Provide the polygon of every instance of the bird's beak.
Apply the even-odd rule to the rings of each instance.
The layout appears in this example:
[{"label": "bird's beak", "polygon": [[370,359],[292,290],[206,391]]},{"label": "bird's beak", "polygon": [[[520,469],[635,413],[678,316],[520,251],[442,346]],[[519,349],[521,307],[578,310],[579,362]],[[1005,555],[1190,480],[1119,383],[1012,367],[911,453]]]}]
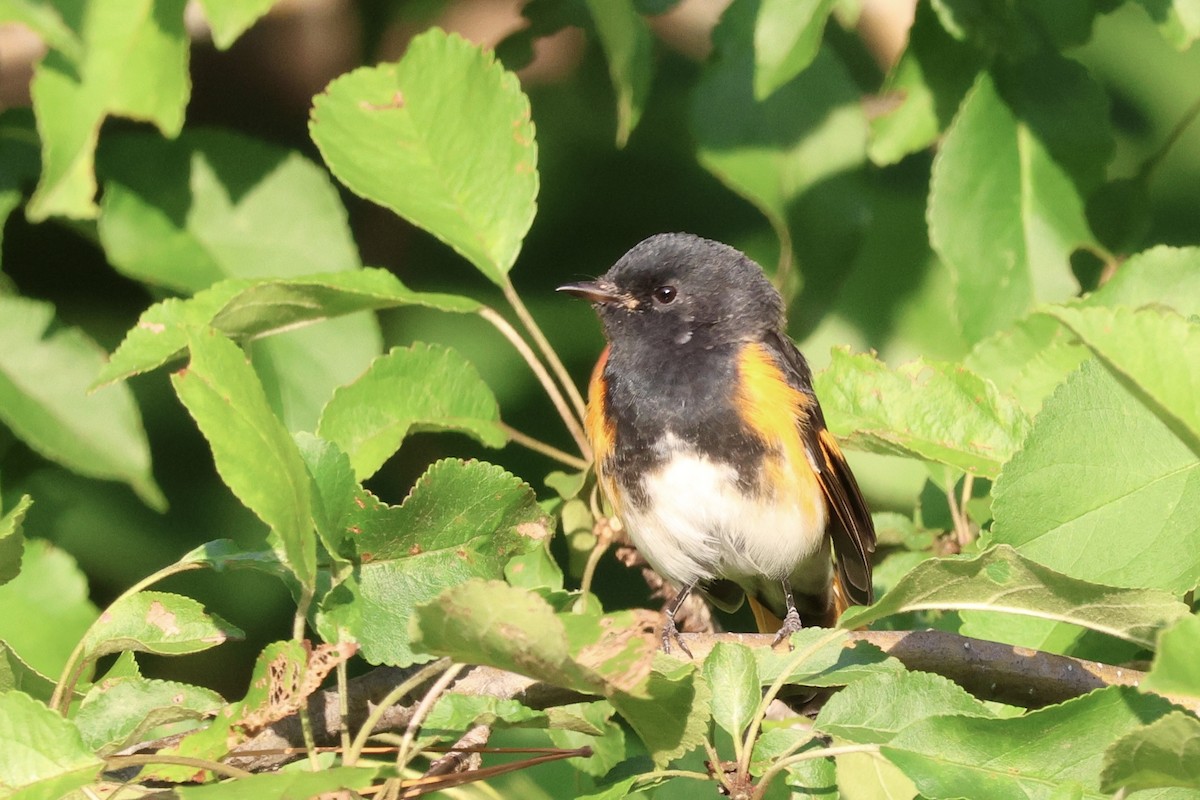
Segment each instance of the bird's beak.
[{"label": "bird's beak", "polygon": [[567,293],[587,300],[591,302],[604,305],[629,307],[632,300],[629,296],[618,291],[616,287],[605,282],[597,281],[587,281],[568,284],[558,287],[557,291]]}]

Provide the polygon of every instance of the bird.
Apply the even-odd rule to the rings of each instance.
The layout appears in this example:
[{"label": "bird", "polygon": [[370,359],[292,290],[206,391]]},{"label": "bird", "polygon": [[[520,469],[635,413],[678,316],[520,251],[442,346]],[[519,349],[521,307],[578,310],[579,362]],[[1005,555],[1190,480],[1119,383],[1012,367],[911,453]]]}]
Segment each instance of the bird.
[{"label": "bird", "polygon": [[872,603],[872,555],[877,541],[871,515],[856,479],[826,423],[806,359],[786,334],[785,304],[759,264],[729,245],[685,233],[662,233],[639,242],[597,280],[568,283],[557,290],[592,302],[608,340],[590,379],[585,421],[598,483],[627,534],[652,568],[680,590],[665,610],[661,649],[670,653],[672,639],[690,656],[676,625],[675,615],[690,593],[698,591],[719,608],[733,612],[748,598],[760,632],[775,632],[774,645],[806,626],[831,627],[845,607]]}]

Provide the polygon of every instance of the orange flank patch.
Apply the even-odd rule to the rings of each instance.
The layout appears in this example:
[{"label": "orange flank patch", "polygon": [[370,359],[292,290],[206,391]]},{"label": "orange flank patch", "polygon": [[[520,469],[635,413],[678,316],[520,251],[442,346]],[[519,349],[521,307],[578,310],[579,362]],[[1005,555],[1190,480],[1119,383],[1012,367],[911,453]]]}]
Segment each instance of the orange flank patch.
[{"label": "orange flank patch", "polygon": [[761,344],[746,346],[742,352],[739,365],[740,377],[736,406],[742,419],[758,437],[778,454],[767,461],[764,487],[775,496],[790,494],[797,497],[806,509],[823,497],[817,477],[810,464],[800,432],[810,421],[811,398],[788,384],[786,377],[769,353]]},{"label": "orange flank patch", "polygon": [[605,403],[606,387],[603,373],[609,354],[609,349],[607,345],[602,352],[594,368],[590,379],[585,424],[586,433],[593,451],[593,465],[599,482],[614,509],[618,508],[617,499],[610,483],[603,472],[603,461],[612,451],[614,446],[615,428],[611,420],[606,419]]}]

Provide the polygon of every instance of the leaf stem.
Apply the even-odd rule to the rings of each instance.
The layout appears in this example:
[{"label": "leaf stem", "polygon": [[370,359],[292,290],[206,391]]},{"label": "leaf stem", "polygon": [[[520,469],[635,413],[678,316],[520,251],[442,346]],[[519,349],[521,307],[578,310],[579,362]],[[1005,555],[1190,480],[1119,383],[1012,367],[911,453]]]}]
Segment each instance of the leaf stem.
[{"label": "leaf stem", "polygon": [[844,631],[834,628],[828,634],[794,655],[785,664],[783,669],[764,694],[756,713],[747,730],[744,739],[745,743],[741,759],[738,764],[738,774],[749,775],[749,762],[753,749],[753,743],[757,737],[768,708],[775,699],[792,671],[806,659],[821,648],[838,638],[846,635]]},{"label": "leaf stem", "polygon": [[765,796],[771,782],[777,774],[793,764],[809,760],[832,757],[845,754],[858,753],[879,753],[881,747],[877,744],[858,744],[821,748],[778,759],[762,775],[750,800],[762,800]]},{"label": "leaf stem", "polygon": [[1188,127],[1200,116],[1200,97],[1198,97],[1186,111],[1167,136],[1160,148],[1149,158],[1143,164],[1140,171],[1142,176],[1148,180],[1153,172],[1183,135]]},{"label": "leaf stem", "polygon": [[454,664],[441,675],[421,700],[413,712],[402,738],[397,755],[397,767],[406,766],[416,754],[410,752],[414,740],[418,731],[434,704],[467,665],[461,664]]},{"label": "leaf stem", "polygon": [[506,298],[537,346],[571,399],[578,419],[581,423],[585,416],[585,404],[577,387],[562,363],[506,275],[502,288]]},{"label": "leaf stem", "polygon": [[591,450],[579,419],[572,412],[560,390],[534,352],[511,324],[492,308],[483,305],[478,314],[494,326],[514,347],[527,363],[543,387],[586,460],[591,460]]},{"label": "leaf stem", "polygon": [[572,455],[553,446],[521,432],[501,421],[500,426],[505,432],[511,441],[546,456],[574,469],[581,470],[586,470],[589,465],[587,461]]},{"label": "leaf stem", "polygon": [[360,728],[343,757],[343,762],[347,767],[355,765],[374,728],[379,722],[386,710],[423,683],[450,668],[453,663],[447,658],[441,658],[424,667],[392,689],[387,694],[372,710]]},{"label": "leaf stem", "polygon": [[137,754],[111,757],[105,760],[106,769],[111,771],[138,766],[145,766],[153,764],[167,764],[198,768],[231,778],[249,778],[254,777],[254,773],[226,764],[209,760],[182,756],[158,754]]}]

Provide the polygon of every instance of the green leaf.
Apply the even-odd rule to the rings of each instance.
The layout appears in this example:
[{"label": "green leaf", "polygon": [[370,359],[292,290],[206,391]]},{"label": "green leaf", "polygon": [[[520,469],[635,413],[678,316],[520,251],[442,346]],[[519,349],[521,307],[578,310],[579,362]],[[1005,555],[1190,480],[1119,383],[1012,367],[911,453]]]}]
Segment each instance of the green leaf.
[{"label": "green leaf", "polygon": [[1119,586],[1152,587],[1182,594],[1200,583],[1200,549],[1179,545],[1194,538],[1194,521],[1200,513],[1200,458],[1128,388],[1094,360],[1087,361],[1046,401],[1022,449],[1005,468],[993,487],[993,541],[1017,547],[1024,556],[1078,579]]},{"label": "green leaf", "polygon": [[1200,37],[1200,4],[1193,0],[1137,0],[1157,25],[1162,36],[1179,51],[1187,50],[1194,41]]},{"label": "green leaf", "polygon": [[192,357],[188,368],[170,376],[175,390],[209,443],[218,473],[234,494],[270,528],[273,539],[281,548],[287,565],[302,586],[313,588],[316,575],[316,543],[310,493],[310,478],[295,443],[270,408],[261,384],[238,346],[213,332],[190,331],[187,340]]},{"label": "green leaf", "polygon": [[864,642],[851,642],[845,631],[812,628],[796,632],[790,639],[791,651],[781,652],[771,648],[756,648],[754,653],[757,664],[757,674],[763,686],[769,684],[786,672],[785,684],[815,687],[844,686],[864,677],[880,673],[902,671],[903,667],[899,661],[884,654],[879,648]]},{"label": "green leaf", "polygon": [[885,756],[900,767],[926,798],[985,797],[997,800],[1043,798],[1067,796],[1096,798],[1108,796],[1100,792],[1099,778],[1106,747],[1118,737],[1170,711],[1165,700],[1140,695],[1126,687],[1109,687],[1070,701],[1013,718],[992,719],[961,716],[933,716],[913,723],[881,747]]},{"label": "green leaf", "polygon": [[530,487],[496,465],[447,459],[432,465],[400,507],[389,507],[368,496],[360,513],[348,528],[343,547],[356,553],[359,565],[351,576],[321,599],[316,626],[327,641],[351,639],[361,644],[360,655],[371,663],[406,665],[427,660],[420,641],[410,641],[409,623],[414,607],[434,599],[445,589],[476,578],[500,578],[508,558],[540,546],[548,534],[548,521]]},{"label": "green leaf", "polygon": [[199,0],[211,30],[214,43],[218,49],[226,50],[249,28],[260,18],[265,15],[278,0]]},{"label": "green leaf", "polygon": [[9,582],[19,574],[24,544],[22,525],[25,516],[32,503],[32,498],[28,495],[22,495],[16,506],[0,515],[0,585]]},{"label": "green leaf", "polygon": [[[21,203],[28,189],[37,179],[41,171],[39,149],[40,144],[32,111],[28,108],[14,108],[0,112],[0,246],[3,242],[4,226],[9,216]],[[54,15],[46,6],[29,6],[33,10],[46,9],[46,13]],[[3,0],[0,0],[1,13]]]},{"label": "green leaf", "polygon": [[1200,700],[1200,663],[1195,656],[1200,650],[1200,618],[1194,615],[1183,618],[1161,632],[1153,662],[1148,676],[1142,684],[1142,688],[1166,695],[1187,697]]},{"label": "green leaf", "polygon": [[[172,142],[144,135],[127,135],[106,143],[99,156],[106,191],[98,231],[109,260],[122,272],[140,280],[184,292],[197,292],[226,277],[273,278],[358,269],[360,263],[341,201],[326,172],[298,153],[223,131],[188,131]],[[366,314],[324,323],[319,329],[287,332],[254,346],[249,352],[268,379],[265,389],[289,429],[311,429],[333,389],[357,376],[382,347],[376,319]]]},{"label": "green leaf", "polygon": [[994,716],[982,703],[950,680],[930,673],[903,672],[873,675],[855,682],[833,695],[820,711],[814,724],[819,731],[854,743],[881,744],[890,741],[907,726],[918,720],[940,715],[953,715],[990,718]]},{"label": "green leaf", "polygon": [[152,122],[167,137],[180,133],[191,88],[188,73],[188,37],[183,20],[185,0],[93,0],[70,5],[72,13],[64,18],[83,45],[78,55],[52,49],[37,66],[30,91],[43,144],[41,180],[26,210],[30,219],[37,222],[55,214],[76,218],[94,218],[99,211],[93,199],[97,188],[94,172],[95,149],[100,127],[110,114]]},{"label": "green leaf", "polygon": [[[573,761],[572,765],[581,772],[599,778],[608,774],[626,755],[626,743],[624,727],[612,719],[614,707],[607,702],[582,703],[551,710],[565,712],[554,715],[558,718],[547,733],[556,747],[567,749],[588,747],[593,751],[591,756]],[[584,726],[590,726],[594,730],[584,730]],[[562,724],[568,721],[574,724]]]},{"label": "green leaf", "polygon": [[25,662],[6,642],[0,641],[0,692],[18,690],[40,701],[48,703],[52,696],[56,686],[56,680],[41,673]]},{"label": "green leaf", "polygon": [[244,633],[215,615],[206,613],[202,604],[188,597],[154,591],[141,591],[120,599],[102,613],[99,619],[89,630],[82,641],[85,659],[94,660],[105,655],[125,651],[147,652],[163,655],[175,655],[199,652],[220,645],[230,638],[241,639]]},{"label": "green leaf", "polygon": [[344,561],[342,553],[346,531],[357,510],[366,502],[366,493],[356,479],[348,457],[334,444],[307,433],[300,433],[293,436],[313,482],[313,514],[318,534],[326,550],[335,561]]},{"label": "green leaf", "polygon": [[1151,410],[1196,452],[1200,453],[1200,405],[1195,401],[1200,390],[1200,325],[1170,310],[1155,308],[1142,309],[1086,307],[1076,305],[1050,308],[1046,312],[1066,325],[1106,366],[1120,377],[1127,388],[1132,388]]},{"label": "green leaf", "polygon": [[1167,593],[1156,589],[1117,589],[1070,578],[1023,557],[1009,546],[998,545],[976,556],[932,559],[918,565],[881,599],[866,609],[846,611],[839,624],[845,628],[860,627],[892,614],[916,610],[989,610],[1072,623],[1153,649],[1157,630],[1189,613],[1186,606]]},{"label": "green leaf", "polygon": [[1063,300],[1079,291],[1068,260],[1075,248],[1094,243],[1084,214],[1084,199],[1100,182],[1113,146],[1105,96],[1080,65],[1057,56],[1047,54],[978,78],[943,140],[933,165],[928,212],[931,243],[953,272],[958,292],[954,312],[967,339],[977,341],[1025,316],[1035,302]]},{"label": "green leaf", "polygon": [[78,58],[82,51],[82,45],[77,35],[63,20],[62,14],[51,4],[42,0],[0,0],[0,21],[21,23],[39,36],[47,46],[63,52],[74,58]]},{"label": "green leaf", "polygon": [[703,662],[703,674],[713,695],[712,706],[713,721],[735,739],[741,738],[745,729],[756,713],[761,700],[761,687],[754,655],[746,646],[718,641]]},{"label": "green leaf", "polygon": [[201,786],[180,786],[175,790],[182,800],[305,800],[313,797],[331,795],[347,790],[360,791],[368,788],[378,782],[381,770],[380,766],[366,767],[351,767],[339,766],[322,768],[319,772],[305,771],[292,771],[258,774],[236,780]]},{"label": "green leaf", "polygon": [[1200,247],[1179,248],[1158,246],[1133,255],[1121,265],[1111,279],[1084,300],[1084,304],[1112,307],[1125,306],[1133,308],[1149,305],[1170,307],[1186,317],[1200,314]]},{"label": "green leaf", "polygon": [[228,131],[188,130],[172,141],[146,134],[126,134],[106,141],[99,155],[104,185],[103,213],[98,224],[99,238],[111,263],[124,274],[147,283],[193,294],[225,278],[280,278],[357,269],[360,263],[341,201],[326,172],[299,153]]},{"label": "green leaf", "polygon": [[406,348],[395,348],[376,360],[358,380],[337,390],[322,414],[318,428],[318,435],[335,443],[348,454],[359,481],[371,477],[399,448],[409,432],[448,430],[463,432],[485,445],[497,448],[507,443],[507,435],[499,420],[499,408],[494,396],[472,364],[455,351],[442,346],[418,343]]},{"label": "green leaf", "polygon": [[879,452],[904,455],[944,464],[987,477],[995,476],[1024,440],[1030,424],[1022,409],[998,391],[996,386],[957,364],[916,361],[892,370],[870,354],[852,355],[847,349],[835,348],[829,368],[816,376],[815,389],[822,400],[831,431],[848,439],[848,444]]},{"label": "green leaf", "polygon": [[1039,412],[1045,399],[1088,357],[1087,349],[1079,345],[1062,326],[1042,313],[1035,313],[1018,321],[1011,327],[993,334],[977,343],[964,361],[965,366],[991,382],[1017,401],[1031,417]]},{"label": "green leaf", "polygon": [[622,612],[604,617],[555,612],[539,595],[496,581],[473,580],[444,591],[434,601],[417,607],[409,625],[414,647],[465,663],[488,664],[574,690],[606,697],[620,691],[637,691],[644,683],[658,646],[652,630],[637,623],[645,621],[633,612]]},{"label": "green leaf", "polygon": [[932,146],[946,128],[984,62],[980,51],[954,40],[938,22],[932,3],[919,3],[905,50],[886,78],[881,93],[885,111],[870,118],[869,156],[874,164],[884,166],[897,163],[906,156]]},{"label": "green leaf", "polygon": [[314,101],[310,132],[332,172],[354,192],[392,210],[446,243],[474,264],[490,281],[503,286],[534,216],[538,182],[535,144],[529,106],[515,75],[504,70],[491,56],[458,36],[432,29],[412,39],[401,62],[359,69],[335,79]]},{"label": "green leaf", "polygon": [[754,99],[761,102],[802,72],[817,55],[827,19],[835,4],[835,0],[762,0],[755,22],[754,33],[755,70],[754,77]]},{"label": "green leaf", "polygon": [[225,700],[217,693],[205,688],[182,683],[130,676],[102,680],[94,685],[86,694],[74,718],[75,723],[88,747],[105,756],[120,749],[125,745],[135,743],[153,728],[186,720],[198,721],[212,715],[225,706]]},{"label": "green leaf", "polygon": [[608,64],[610,77],[617,96],[617,123],[616,142],[618,147],[624,147],[631,133],[638,123],[651,87],[653,44],[650,30],[639,14],[635,0],[585,0]]},{"label": "green leaf", "polygon": [[1200,790],[1200,774],[1195,767],[1200,761],[1200,719],[1180,711],[1175,711],[1119,739],[1106,751],[1100,789],[1105,792],[1134,792],[1142,789],[1176,787],[1183,787]]},{"label": "green leaf", "polygon": [[[795,259],[807,282],[836,273],[839,281],[858,242],[867,215],[855,174],[865,161],[867,127],[859,90],[834,53],[822,48],[808,67],[762,102],[754,100],[755,60],[754,35],[758,2],[730,4],[713,34],[715,56],[707,65],[693,93],[690,115],[700,163],[723,183],[758,208],[768,220],[780,242],[781,264]],[[790,296],[794,292],[790,277],[785,288]]]},{"label": "green leaf", "polygon": [[61,672],[75,646],[99,613],[89,599],[86,579],[73,560],[67,553],[40,539],[31,539],[26,542],[20,573],[14,579],[0,587],[0,638],[36,672],[57,677]]},{"label": "green leaf", "polygon": [[149,448],[135,400],[127,387],[110,387],[89,395],[86,388],[103,363],[103,351],[78,328],[55,328],[53,306],[19,297],[0,296],[0,418],[17,436],[42,455],[88,477],[119,480],[129,484],[146,504],[161,511],[167,504],[152,475]]},{"label": "green leaf", "polygon": [[23,800],[51,800],[68,796],[78,789],[92,782],[101,772],[103,764],[84,743],[75,725],[18,690],[0,693],[0,781],[6,797],[19,797]]},{"label": "green leaf", "polygon": [[386,270],[371,268],[344,272],[312,275],[301,278],[258,281],[226,280],[187,299],[169,299],[148,307],[111,357],[94,384],[99,386],[151,370],[186,354],[188,329],[210,325],[234,339],[251,339],[269,336],[314,322],[362,311],[417,305],[449,312],[474,313],[480,305],[467,298],[451,295],[411,291]]}]

